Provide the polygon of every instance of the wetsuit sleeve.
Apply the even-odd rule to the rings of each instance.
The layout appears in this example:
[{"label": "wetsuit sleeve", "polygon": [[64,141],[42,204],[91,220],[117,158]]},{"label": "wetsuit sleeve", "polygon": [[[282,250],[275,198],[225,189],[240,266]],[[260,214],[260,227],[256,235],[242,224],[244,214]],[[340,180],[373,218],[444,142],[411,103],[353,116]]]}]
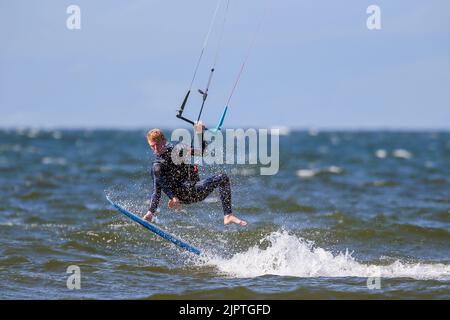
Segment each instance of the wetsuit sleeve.
[{"label": "wetsuit sleeve", "polygon": [[161,164],[155,163],[152,168],[153,186],[153,192],[151,200],[151,205],[149,210],[154,213],[157,207],[158,207],[161,195],[161,190],[171,199],[175,197],[175,195],[171,189],[170,190],[169,184],[166,178],[161,173]]},{"label": "wetsuit sleeve", "polygon": [[[158,207],[161,195],[161,188],[157,180],[155,173],[155,166],[157,165],[153,165],[151,172],[152,172],[153,184],[153,191],[151,197],[151,202],[150,206],[149,211],[153,213],[156,212],[157,207]],[[158,170],[160,170],[160,168],[156,168]]]},{"label": "wetsuit sleeve", "polygon": [[193,145],[191,145],[190,152],[192,156],[196,155],[203,156],[204,153],[207,146],[207,144],[205,140],[203,138],[203,132],[199,134],[197,134],[198,140],[202,141],[201,152],[199,149],[195,149]]}]

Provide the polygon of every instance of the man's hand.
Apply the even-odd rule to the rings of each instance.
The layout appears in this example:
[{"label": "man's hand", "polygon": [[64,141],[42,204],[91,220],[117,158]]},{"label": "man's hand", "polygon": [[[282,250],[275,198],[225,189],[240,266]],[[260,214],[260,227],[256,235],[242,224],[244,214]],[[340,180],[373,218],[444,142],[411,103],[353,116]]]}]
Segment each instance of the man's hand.
[{"label": "man's hand", "polygon": [[194,129],[195,133],[200,134],[204,131],[205,126],[203,125],[201,121],[199,121],[195,124],[194,125]]},{"label": "man's hand", "polygon": [[152,222],[153,218],[154,218],[155,214],[150,211],[149,211],[145,214],[147,215],[144,215],[143,219],[149,222]]},{"label": "man's hand", "polygon": [[170,200],[169,199],[168,206],[171,209],[175,209],[180,208],[181,205],[179,199],[176,197],[175,197]]}]

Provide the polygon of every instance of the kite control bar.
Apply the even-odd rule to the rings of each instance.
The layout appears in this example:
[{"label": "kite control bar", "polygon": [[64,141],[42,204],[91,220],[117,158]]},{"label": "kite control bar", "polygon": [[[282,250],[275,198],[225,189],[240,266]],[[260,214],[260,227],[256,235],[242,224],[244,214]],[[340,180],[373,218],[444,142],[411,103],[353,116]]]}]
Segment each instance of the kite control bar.
[{"label": "kite control bar", "polygon": [[[176,117],[189,123],[192,125],[195,125],[195,122],[181,115],[183,114],[185,104],[189,95],[189,92],[188,92],[183,103],[177,113]],[[227,112],[228,106],[225,106],[216,128],[212,129],[208,129],[206,126],[205,129],[206,130],[216,131],[221,130],[221,127],[224,121],[225,116]]]},{"label": "kite control bar", "polygon": [[[183,112],[189,96],[190,94],[190,89],[187,93],[177,114],[176,117],[189,123],[192,125],[195,125],[195,122],[187,118],[182,116]],[[206,127],[205,129],[207,129]]]}]

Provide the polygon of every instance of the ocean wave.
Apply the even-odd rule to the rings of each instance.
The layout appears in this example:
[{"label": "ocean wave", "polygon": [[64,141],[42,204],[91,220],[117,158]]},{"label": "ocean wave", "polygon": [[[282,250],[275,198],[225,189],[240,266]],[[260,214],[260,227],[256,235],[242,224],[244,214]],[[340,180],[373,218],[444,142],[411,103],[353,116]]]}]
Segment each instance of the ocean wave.
[{"label": "ocean wave", "polygon": [[398,261],[388,265],[377,265],[360,263],[347,251],[343,253],[335,253],[316,246],[312,242],[291,234],[286,231],[276,231],[262,239],[260,245],[253,246],[244,252],[235,254],[230,258],[224,258],[217,256],[205,258],[205,263],[215,266],[220,272],[232,277],[244,278],[271,275],[299,277],[365,277],[410,278],[423,280],[428,279],[438,279],[446,280],[450,279],[450,265],[440,263],[406,263]]},{"label": "ocean wave", "polygon": [[15,255],[11,255],[11,256],[0,259],[0,269],[4,267],[9,267],[12,265],[17,266],[31,263],[31,262],[27,257],[20,255],[21,256]]},{"label": "ocean wave", "polygon": [[293,213],[294,212],[304,212],[311,213],[316,211],[316,210],[313,206],[303,205],[298,203],[296,199],[292,197],[285,199],[281,199],[277,197],[272,196],[266,198],[266,203],[269,208],[274,211],[279,212]]},{"label": "ocean wave", "polygon": [[32,191],[25,193],[18,196],[16,197],[22,200],[39,200],[44,199],[50,196],[51,195],[49,192]]}]

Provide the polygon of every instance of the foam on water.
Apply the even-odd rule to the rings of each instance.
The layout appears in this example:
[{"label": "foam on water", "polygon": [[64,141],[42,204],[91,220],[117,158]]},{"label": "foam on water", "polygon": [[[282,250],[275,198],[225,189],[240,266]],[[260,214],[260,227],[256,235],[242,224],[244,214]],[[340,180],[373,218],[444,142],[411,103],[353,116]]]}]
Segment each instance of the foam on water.
[{"label": "foam on water", "polygon": [[311,169],[301,169],[296,171],[297,176],[301,178],[310,178],[316,175],[317,174],[317,170]]},{"label": "foam on water", "polygon": [[339,167],[335,166],[331,166],[326,168],[320,169],[301,169],[296,171],[296,175],[301,178],[311,178],[319,174],[326,173],[336,174],[340,174],[343,173],[343,169]]},{"label": "foam on water", "polygon": [[397,158],[410,159],[412,157],[412,153],[404,149],[397,149],[393,151],[393,156]]},{"label": "foam on water", "polygon": [[394,278],[405,277],[417,279],[429,279],[450,280],[450,266],[446,264],[430,264],[418,263],[414,264],[397,261],[389,265],[374,265],[359,263],[348,251],[344,253],[335,253],[315,246],[313,242],[291,234],[286,231],[276,231],[261,240],[261,243],[268,242],[268,246],[264,248],[256,245],[244,252],[235,254],[230,259],[217,256],[206,257],[204,263],[215,266],[221,272],[233,277],[255,277],[265,275],[272,275],[302,277],[381,277]]},{"label": "foam on water", "polygon": [[380,149],[376,150],[375,154],[377,158],[383,159],[387,157],[387,151],[384,149]]}]

